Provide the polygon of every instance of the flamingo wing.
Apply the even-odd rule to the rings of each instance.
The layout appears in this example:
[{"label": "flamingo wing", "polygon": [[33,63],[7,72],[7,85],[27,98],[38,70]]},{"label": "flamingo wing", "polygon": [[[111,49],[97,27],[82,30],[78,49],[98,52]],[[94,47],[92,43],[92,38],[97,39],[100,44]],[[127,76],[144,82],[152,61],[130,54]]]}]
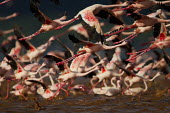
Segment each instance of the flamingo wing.
[{"label": "flamingo wing", "polygon": [[117,18],[113,12],[109,9],[105,8],[104,7],[101,11],[100,9],[100,12],[94,15],[105,19],[109,18],[109,23],[113,24],[122,25],[124,24],[121,20]]},{"label": "flamingo wing", "polygon": [[94,45],[95,45],[95,44],[88,41],[81,40],[77,38],[73,35],[70,34],[68,35],[70,40],[74,43],[77,43],[85,45],[91,45],[89,44]]},{"label": "flamingo wing", "polygon": [[12,57],[6,53],[2,51],[3,55],[4,54],[8,61],[7,60],[7,65],[8,63],[11,67],[12,68],[15,70],[19,69],[18,68],[16,60]]},{"label": "flamingo wing", "polygon": [[60,45],[64,48],[65,48],[65,57],[66,59],[71,57],[75,55],[74,54],[72,50],[67,46],[58,38],[56,39]]},{"label": "flamingo wing", "polygon": [[125,72],[128,76],[133,75],[134,75],[136,74],[122,67],[115,63],[114,64]]},{"label": "flamingo wing", "polygon": [[[57,63],[60,62],[62,62],[64,59],[58,56],[48,55],[46,55],[42,58],[47,59],[47,63],[48,61],[52,62],[53,61]],[[65,67],[64,65],[58,65],[59,70],[62,71],[66,68]]]},{"label": "flamingo wing", "polygon": [[17,39],[21,45],[25,47],[27,50],[31,50],[31,51],[36,49],[31,43],[25,40],[18,40],[25,37],[19,29],[20,28],[15,27],[14,29],[14,33],[17,38]]},{"label": "flamingo wing", "polygon": [[142,19],[142,15],[137,13],[130,13],[129,16],[135,20],[139,20]]},{"label": "flamingo wing", "polygon": [[35,83],[41,85],[45,91],[47,88],[47,86],[43,83],[39,81],[33,80],[27,80],[27,81]]},{"label": "flamingo wing", "polygon": [[170,58],[167,54],[163,49],[161,49],[163,53],[163,57],[167,64],[170,66]]},{"label": "flamingo wing", "polygon": [[30,9],[32,13],[33,13],[36,18],[38,18],[39,21],[44,24],[49,24],[53,22],[53,20],[48,17],[42,12],[38,9],[39,2],[38,1],[40,0],[30,0]]},{"label": "flamingo wing", "polygon": [[159,36],[161,28],[161,23],[158,23],[153,26],[154,30],[153,28],[153,34],[154,38],[157,38]]},{"label": "flamingo wing", "polygon": [[81,22],[83,26],[87,31],[90,37],[91,36],[95,38],[95,40],[100,41],[101,41],[102,44],[105,40],[104,38],[102,29],[98,20],[94,14],[89,10],[86,11],[86,9],[83,13],[79,13],[81,14],[80,18],[81,16],[80,20],[82,20]]}]

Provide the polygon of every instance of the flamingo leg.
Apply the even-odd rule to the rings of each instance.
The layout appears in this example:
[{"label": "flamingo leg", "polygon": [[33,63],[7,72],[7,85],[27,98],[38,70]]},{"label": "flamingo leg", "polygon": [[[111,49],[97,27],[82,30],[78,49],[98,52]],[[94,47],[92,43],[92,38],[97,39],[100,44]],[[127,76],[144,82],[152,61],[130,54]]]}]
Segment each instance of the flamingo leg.
[{"label": "flamingo leg", "polygon": [[98,82],[94,85],[93,85],[91,90],[90,90],[88,94],[91,94],[92,90],[101,82]]},{"label": "flamingo leg", "polygon": [[3,98],[6,99],[9,97],[9,90],[10,80],[7,80],[7,90],[6,97]]},{"label": "flamingo leg", "polygon": [[2,2],[0,2],[0,5],[4,4],[12,0],[6,0]]},{"label": "flamingo leg", "polygon": [[127,7],[125,8],[115,9],[111,11],[113,12],[120,11],[129,9],[131,7]]},{"label": "flamingo leg", "polygon": [[117,34],[121,32],[125,31],[129,29],[137,27],[135,24],[133,25],[132,25],[128,27],[127,27],[115,32],[107,34],[104,34],[105,37],[111,36],[115,34]]},{"label": "flamingo leg", "polygon": [[40,34],[42,32],[38,31],[33,34],[29,36],[22,38],[18,39],[21,40],[25,40],[30,39]]}]

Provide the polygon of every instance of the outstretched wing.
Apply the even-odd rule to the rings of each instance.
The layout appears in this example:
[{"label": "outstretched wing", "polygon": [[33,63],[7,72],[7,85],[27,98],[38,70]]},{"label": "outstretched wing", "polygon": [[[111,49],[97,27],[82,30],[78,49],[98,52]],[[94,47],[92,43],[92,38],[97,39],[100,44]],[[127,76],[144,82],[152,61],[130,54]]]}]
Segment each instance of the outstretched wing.
[{"label": "outstretched wing", "polygon": [[[52,62],[53,62],[53,61],[57,63],[60,62],[62,62],[64,59],[58,56],[48,55],[46,55],[42,58],[46,59],[47,63],[49,62],[47,61]],[[59,70],[62,71],[65,69],[65,67],[64,69],[65,65],[58,65]]]},{"label": "outstretched wing", "polygon": [[39,81],[33,80],[27,80],[27,81],[35,83],[41,85],[45,91],[47,88],[47,86],[43,83]]},{"label": "outstretched wing", "polygon": [[48,24],[52,23],[53,20],[52,20],[43,13],[38,9],[38,5],[40,4],[39,0],[30,0],[30,9],[32,13],[33,13],[36,18],[38,18],[39,21],[44,24]]},{"label": "outstretched wing", "polygon": [[103,10],[99,10],[101,11],[94,16],[97,16],[105,19],[109,18],[109,23],[113,24],[122,25],[124,24],[121,20],[117,18],[113,12],[109,9],[105,8],[101,9]]},{"label": "outstretched wing", "polygon": [[82,44],[85,45],[89,45],[90,44],[95,45],[95,44],[87,41],[81,40],[77,38],[72,34],[73,35],[69,34],[68,36],[70,40],[74,43]]},{"label": "outstretched wing", "polygon": [[129,16],[135,20],[140,20],[142,17],[142,15],[137,13],[131,13],[127,16]]},{"label": "outstretched wing", "polygon": [[2,50],[3,55],[4,54],[8,61],[7,60],[7,65],[8,63],[11,67],[12,68],[15,70],[19,69],[18,68],[16,60],[12,57],[6,53]]},{"label": "outstretched wing", "polygon": [[132,75],[135,76],[135,73],[132,72],[120,66],[115,63],[114,64],[125,72],[128,76]]},{"label": "outstretched wing", "polygon": [[25,37],[19,29],[20,28],[15,27],[14,29],[14,33],[17,38],[17,39],[21,45],[25,47],[27,50],[35,50],[36,48],[29,42],[25,40],[19,40],[20,38],[24,38]]},{"label": "outstretched wing", "polygon": [[163,57],[167,64],[170,66],[170,59],[166,52],[162,49],[163,55]]}]

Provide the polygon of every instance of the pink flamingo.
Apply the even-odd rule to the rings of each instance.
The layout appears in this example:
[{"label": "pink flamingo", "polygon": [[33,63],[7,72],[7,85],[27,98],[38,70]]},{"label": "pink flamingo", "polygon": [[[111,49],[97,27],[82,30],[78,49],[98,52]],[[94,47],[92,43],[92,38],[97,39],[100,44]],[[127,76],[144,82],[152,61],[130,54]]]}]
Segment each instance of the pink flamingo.
[{"label": "pink flamingo", "polygon": [[106,19],[109,17],[110,20],[109,21],[110,23],[122,25],[123,23],[122,21],[115,17],[114,13],[110,10],[107,8],[118,7],[125,6],[129,5],[125,2],[122,4],[107,5],[97,4],[92,5],[88,7],[87,7],[79,12],[75,17],[76,18],[81,18],[81,21],[82,19],[84,23],[82,24],[86,27],[84,28],[89,28],[90,26],[89,32],[91,32],[95,27],[95,32],[98,34],[101,39],[102,44],[104,40],[102,36],[103,35],[103,31],[102,30],[99,22],[97,18],[98,17],[100,17]]},{"label": "pink flamingo", "polygon": [[113,86],[107,86],[99,88],[94,88],[93,91],[94,94],[103,94],[107,96],[114,96],[120,93],[121,89],[121,81],[119,80],[117,80],[117,84],[116,86],[113,82],[115,79],[115,77],[112,77],[111,81],[111,85]]},{"label": "pink flamingo", "polygon": [[78,39],[73,35],[69,35],[69,39],[75,43],[85,44],[85,46],[82,46],[84,47],[77,52],[80,53],[92,53],[100,51],[109,49],[113,49],[117,47],[122,46],[127,44],[127,42],[124,42],[120,44],[114,46],[110,46],[99,44],[86,41]]},{"label": "pink flamingo", "polygon": [[41,23],[42,21],[42,25],[41,27],[38,31],[31,35],[20,39],[18,40],[23,40],[30,39],[39,34],[45,32],[57,29],[61,29],[63,27],[76,20],[78,18],[72,19],[65,21],[66,20],[66,16],[62,16],[61,18],[53,20],[48,17],[42,12],[39,10],[37,5],[39,4],[35,2],[36,1],[31,0],[30,4],[30,8],[32,12],[35,16],[36,17],[38,17],[38,19]]},{"label": "pink flamingo", "polygon": [[[108,37],[106,36],[110,36],[116,34],[120,32],[122,32],[129,29],[134,28],[141,27],[152,26],[158,23],[161,23],[170,22],[170,20],[161,19],[154,17],[156,14],[150,15],[145,15],[137,13],[131,13],[130,16],[135,19],[135,22],[131,25],[115,32],[116,31],[113,31],[107,34],[104,34],[104,36]],[[159,11],[156,13],[161,13]]]},{"label": "pink flamingo", "polygon": [[121,9],[117,9],[113,10],[113,12],[118,11],[130,9],[137,10],[134,12],[138,12],[143,9],[147,9],[153,6],[158,5],[164,7],[162,8],[166,8],[169,9],[166,7],[169,7],[165,5],[170,3],[170,1],[163,1],[149,0],[135,0],[132,4],[126,7]]},{"label": "pink flamingo", "polygon": [[123,93],[125,95],[129,95],[136,96],[146,92],[148,90],[148,86],[146,82],[147,81],[143,81],[145,86],[145,88],[138,87],[132,88],[130,88]]}]

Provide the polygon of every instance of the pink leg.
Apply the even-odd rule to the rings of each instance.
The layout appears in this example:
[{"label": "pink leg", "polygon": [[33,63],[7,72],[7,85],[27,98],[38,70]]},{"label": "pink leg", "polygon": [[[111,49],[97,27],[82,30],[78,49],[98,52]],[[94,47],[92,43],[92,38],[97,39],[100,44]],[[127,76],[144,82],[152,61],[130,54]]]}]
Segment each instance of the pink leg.
[{"label": "pink leg", "polygon": [[93,86],[92,87],[92,88],[89,92],[90,95],[92,91],[92,90],[100,83],[98,82]]},{"label": "pink leg", "polygon": [[65,60],[64,60],[61,62],[56,63],[56,65],[61,65],[68,62],[69,61],[83,54],[84,53],[79,53],[81,54],[77,54]]},{"label": "pink leg", "polygon": [[118,44],[130,38],[131,41],[135,36],[136,38],[137,34],[132,34],[127,37],[119,41],[114,43],[114,44]]},{"label": "pink leg", "polygon": [[19,91],[19,94],[26,100],[28,99]]},{"label": "pink leg", "polygon": [[152,42],[148,42],[141,44],[141,46],[145,46],[145,45],[154,43],[156,41],[150,41]]},{"label": "pink leg", "polygon": [[135,55],[135,56],[131,58],[126,60],[127,61],[133,60],[147,52],[151,50],[149,47],[148,49],[144,49],[146,50],[142,52],[138,55]]},{"label": "pink leg", "polygon": [[62,90],[66,93],[67,97],[69,94],[67,90],[63,88],[60,89]]},{"label": "pink leg", "polygon": [[22,38],[18,39],[21,40],[25,40],[30,39],[40,34],[42,32],[38,31],[33,34],[29,36]]},{"label": "pink leg", "polygon": [[9,97],[9,90],[10,80],[7,80],[7,92],[6,97],[3,98],[6,99]]},{"label": "pink leg", "polygon": [[12,0],[6,0],[2,2],[0,2],[0,5],[4,4]]},{"label": "pink leg", "polygon": [[127,87],[127,88],[122,91],[122,95],[124,95],[124,92],[129,89],[130,86]]},{"label": "pink leg", "polygon": [[113,12],[120,11],[129,9],[131,7],[127,7],[125,8],[115,9],[111,11]]},{"label": "pink leg", "polygon": [[125,31],[129,29],[137,27],[136,25],[131,25],[131,26],[124,28],[123,29],[116,32],[115,32],[108,34],[104,34],[105,37],[111,36],[118,33]]},{"label": "pink leg", "polygon": [[75,21],[76,20],[80,19],[78,18],[73,18],[70,22],[62,26],[56,27],[55,30],[56,30],[60,29],[69,24]]}]

